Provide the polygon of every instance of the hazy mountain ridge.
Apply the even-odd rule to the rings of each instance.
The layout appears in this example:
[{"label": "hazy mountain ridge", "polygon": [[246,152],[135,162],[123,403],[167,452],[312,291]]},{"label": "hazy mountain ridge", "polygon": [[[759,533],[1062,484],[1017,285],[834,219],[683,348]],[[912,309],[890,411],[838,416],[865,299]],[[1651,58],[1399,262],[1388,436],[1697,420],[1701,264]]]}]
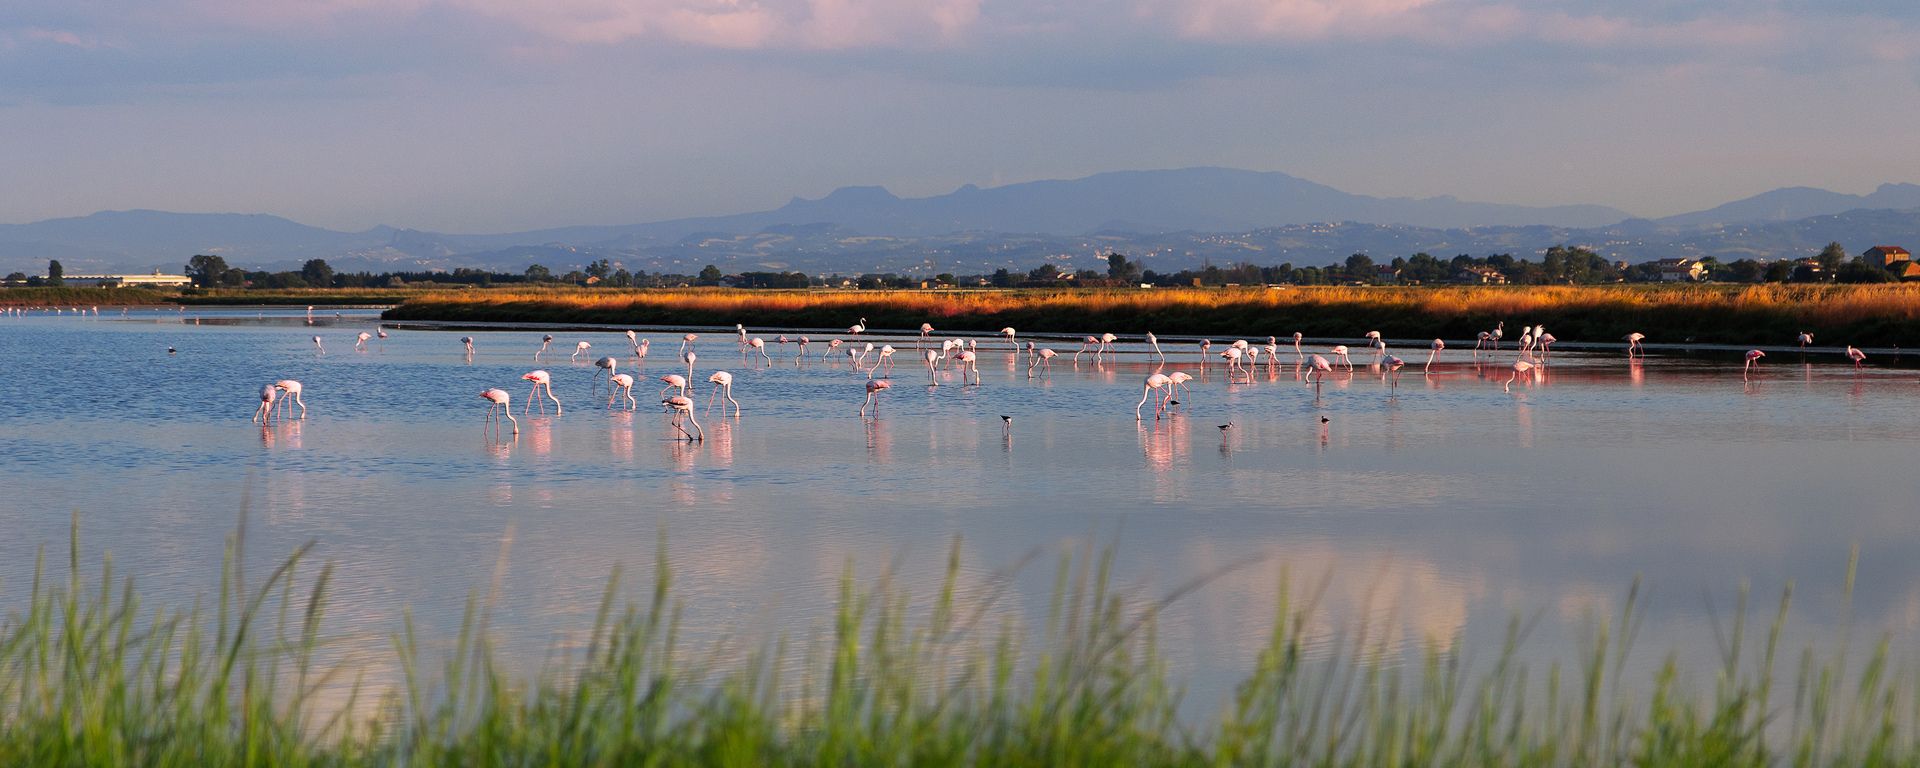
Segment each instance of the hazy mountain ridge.
[{"label": "hazy mountain ridge", "polygon": [[1873,243],[1920,244],[1920,184],[1886,184],[1867,196],[1804,188],[1776,190],[1702,211],[1650,221],[1601,206],[1526,207],[1435,198],[1379,198],[1352,194],[1282,173],[1195,168],[1165,171],[1125,171],[983,189],[969,184],[945,195],[903,199],[880,187],[844,187],[818,199],[797,198],[771,211],[625,225],[564,227],[494,234],[453,234],[384,226],[344,233],[265,214],[184,214],[145,210],[109,212],[0,227],[0,268],[38,272],[51,257],[62,260],[67,272],[177,270],[192,253],[218,253],[237,265],[285,270],[309,258],[325,258],[340,270],[430,270],[469,266],[518,271],[534,260],[562,270],[601,258],[648,271],[691,272],[710,262],[730,270],[769,269],[851,273],[882,271],[925,273],[1030,266],[1047,257],[1062,261],[1103,248],[1147,255],[1173,269],[1208,261],[1321,264],[1361,251],[1387,258],[1422,251],[1438,254],[1508,252],[1525,255],[1558,243],[1588,245],[1611,257],[1633,261],[1677,255],[1793,256],[1836,239],[1860,250]]}]

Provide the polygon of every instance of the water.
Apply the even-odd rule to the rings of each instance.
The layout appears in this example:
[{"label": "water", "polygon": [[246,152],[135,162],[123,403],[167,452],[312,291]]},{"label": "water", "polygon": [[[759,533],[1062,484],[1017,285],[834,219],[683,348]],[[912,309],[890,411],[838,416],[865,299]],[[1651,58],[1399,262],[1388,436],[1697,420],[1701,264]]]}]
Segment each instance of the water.
[{"label": "water", "polygon": [[[499,582],[495,624],[503,646],[529,668],[582,638],[612,570],[624,566],[632,595],[644,595],[662,535],[693,642],[782,634],[802,640],[825,626],[842,572],[895,581],[931,596],[956,536],[967,583],[978,589],[1035,554],[994,607],[1000,617],[1043,621],[1058,553],[1075,546],[1115,544],[1119,584],[1148,597],[1209,577],[1165,615],[1160,639],[1195,708],[1212,712],[1264,640],[1283,573],[1304,593],[1325,579],[1323,637],[1358,615],[1403,649],[1458,637],[1487,657],[1513,615],[1539,621],[1529,653],[1565,659],[1589,616],[1618,612],[1636,575],[1650,587],[1641,645],[1712,662],[1712,629],[1745,584],[1766,598],[1795,583],[1794,640],[1821,638],[1849,620],[1843,576],[1851,547],[1862,553],[1850,621],[1867,630],[1911,631],[1920,620],[1920,525],[1915,516],[1916,375],[1775,354],[1744,384],[1738,357],[1656,358],[1631,368],[1616,354],[1556,354],[1544,378],[1503,391],[1513,352],[1475,368],[1471,349],[1448,349],[1430,377],[1420,374],[1426,350],[1395,349],[1411,362],[1394,385],[1366,366],[1374,358],[1355,342],[1355,373],[1337,372],[1318,392],[1299,381],[1289,347],[1280,368],[1229,387],[1216,361],[1172,418],[1132,418],[1149,358],[1132,345],[1113,364],[1071,363],[1075,341],[1046,342],[1061,353],[1048,376],[1031,380],[994,339],[979,353],[983,387],[963,387],[952,371],[928,389],[912,336],[873,339],[902,348],[877,420],[858,418],[867,376],[819,358],[796,368],[792,345],[768,344],[775,368],[754,367],[725,330],[702,330],[695,381],[719,367],[733,372],[744,418],[703,415],[704,443],[679,441],[654,401],[654,377],[677,370],[678,332],[652,330],[635,412],[607,411],[588,392],[597,356],[630,357],[619,333],[564,333],[536,367],[540,332],[399,331],[356,352],[353,334],[376,327],[371,311],[323,312],[310,327],[300,311],[243,309],[0,319],[0,527],[0,596],[17,606],[41,546],[62,567],[70,515],[77,510],[87,559],[112,551],[117,572],[136,577],[150,608],[213,595],[224,539],[245,507],[251,573],[309,541],[338,569],[329,626],[339,653],[377,682],[394,678],[389,640],[407,606],[432,646],[452,639],[466,598]],[[539,366],[552,371],[565,415],[521,415],[517,440],[483,437],[481,389],[507,388],[518,416],[528,391],[519,375]],[[263,382],[303,380],[310,418],[264,427],[247,423]],[[1192,345],[1167,343],[1176,367],[1198,373]],[[594,348],[574,363],[567,356],[583,338]],[[475,336],[476,356],[464,356],[459,336]]]}]

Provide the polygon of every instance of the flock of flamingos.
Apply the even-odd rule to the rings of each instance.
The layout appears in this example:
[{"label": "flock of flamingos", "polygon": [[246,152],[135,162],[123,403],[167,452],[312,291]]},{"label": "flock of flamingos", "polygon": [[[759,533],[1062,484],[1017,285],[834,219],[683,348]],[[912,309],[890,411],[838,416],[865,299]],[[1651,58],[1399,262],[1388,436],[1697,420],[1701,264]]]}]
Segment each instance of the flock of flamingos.
[{"label": "flock of flamingos", "polygon": [[[890,388],[896,350],[890,343],[877,346],[860,338],[869,332],[864,318],[846,329],[853,341],[837,338],[825,342],[824,360],[843,354],[853,369],[867,374],[860,418],[879,417],[879,395]],[[699,334],[685,333],[676,352],[687,373],[660,375],[660,404],[672,414],[671,425],[686,441],[704,440],[692,395]],[[964,386],[979,386],[978,339],[945,339],[932,344],[933,325],[922,323],[915,352],[924,362],[930,387],[940,386],[937,374],[943,368],[958,367]],[[1214,356],[1222,359],[1228,383],[1251,380],[1263,358],[1271,373],[1283,351],[1280,339],[1269,335],[1262,345],[1238,339],[1214,353],[1212,340],[1200,340],[1198,363],[1202,374]],[[1542,326],[1524,327],[1515,346],[1517,354],[1503,388],[1510,392],[1514,381],[1537,376],[1557,339]],[[1136,420],[1144,420],[1145,405],[1153,399],[1155,420],[1166,414],[1195,376],[1182,371],[1156,372],[1144,377],[1142,395],[1135,408]],[[1308,369],[1304,382],[1317,388],[1336,365],[1353,370],[1347,345],[1332,345],[1324,355],[1305,351],[1302,333],[1295,332],[1290,339],[1296,365]],[[253,421],[269,423],[284,405],[288,419],[296,405],[305,419],[301,382],[285,378],[263,386]],[[607,408],[615,407],[623,400],[628,411],[636,408],[634,375],[618,372],[621,359],[606,355],[594,360],[596,392],[603,376],[608,386]],[[1022,347],[1012,327],[998,331],[1008,353],[1025,356],[1028,378],[1045,374],[1059,353],[1029,341]],[[498,433],[503,417],[517,436],[520,426],[511,411],[511,394],[503,388],[488,388],[477,395],[489,404],[484,429]],[[543,412],[549,399],[559,413],[562,405],[552,389],[552,373],[538,368],[520,377],[531,385],[522,416],[537,403]],[[1406,361],[1389,353],[1380,332],[1371,331],[1363,335],[1383,376],[1397,378]],[[718,400],[723,417],[730,403],[737,418],[741,406],[732,393],[733,374],[719,369],[705,379],[713,385],[708,411]],[[1082,355],[1091,355],[1096,364],[1114,353],[1118,335],[1085,336],[1071,358],[1076,365]],[[749,336],[744,325],[736,325],[736,341],[743,356],[757,355],[767,368],[774,366],[765,339]],[[1504,321],[1491,330],[1478,333],[1473,352],[1498,352],[1505,336]],[[651,343],[630,330],[625,333],[635,363],[644,363]],[[806,360],[812,341],[805,335],[793,340],[782,334],[774,343],[797,345],[796,361]],[[1636,332],[1623,337],[1629,359],[1643,357],[1643,334]],[[1744,354],[1743,380],[1766,354],[1754,348]],[[1142,341],[1164,366],[1167,357],[1150,331]],[[1446,342],[1433,338],[1422,372],[1428,371]],[[532,357],[537,364],[550,350],[555,337],[546,334]],[[591,342],[578,341],[568,359],[578,361],[592,349]],[[1858,368],[1867,356],[1849,344],[1844,353]],[[363,349],[375,335],[360,331],[355,338],[355,348]],[[474,337],[461,337],[469,361],[474,353]],[[1803,350],[1813,343],[1812,334],[1803,332],[1796,339]],[[325,353],[323,338],[312,336],[316,350]],[[1003,428],[1011,429],[1011,418],[1003,415]],[[387,338],[386,329],[378,328],[377,338]]]}]

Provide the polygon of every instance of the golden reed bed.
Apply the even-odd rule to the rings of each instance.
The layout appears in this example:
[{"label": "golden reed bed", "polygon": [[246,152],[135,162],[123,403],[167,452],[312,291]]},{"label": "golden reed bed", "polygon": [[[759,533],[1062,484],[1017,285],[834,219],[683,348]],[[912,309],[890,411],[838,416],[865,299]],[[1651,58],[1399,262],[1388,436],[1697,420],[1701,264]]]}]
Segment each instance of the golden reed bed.
[{"label": "golden reed bed", "polygon": [[791,291],[711,289],[480,290],[437,293],[410,298],[386,314],[387,319],[656,325],[733,325],[790,328],[844,328],[864,317],[873,329],[911,330],[928,321],[941,331],[994,331],[1009,325],[1023,332],[1204,334],[1242,337],[1287,336],[1296,331],[1319,337],[1358,336],[1371,329],[1395,338],[1467,338],[1504,320],[1509,326],[1544,324],[1563,341],[1613,341],[1633,330],[1647,334],[1651,341],[1772,345],[1791,344],[1800,331],[1814,332],[1817,343],[1886,346],[1907,343],[1920,334],[1920,285],[1621,286],[1471,287],[1335,287],[1199,289],[1091,289],[979,291]]}]

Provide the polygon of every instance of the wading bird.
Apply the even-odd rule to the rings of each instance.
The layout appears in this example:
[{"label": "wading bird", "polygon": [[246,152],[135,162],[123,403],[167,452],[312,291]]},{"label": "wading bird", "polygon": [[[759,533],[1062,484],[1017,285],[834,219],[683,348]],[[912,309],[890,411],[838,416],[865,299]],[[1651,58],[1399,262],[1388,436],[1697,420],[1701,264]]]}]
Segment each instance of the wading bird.
[{"label": "wading bird", "polygon": [[1008,343],[1011,351],[1017,352],[1018,348],[1015,340],[1016,332],[1013,327],[1004,327],[999,331],[999,335],[1004,336]]},{"label": "wading bird", "polygon": [[[672,410],[673,414],[671,425],[682,433],[690,441],[704,441],[704,431],[693,414],[693,402],[690,398],[683,395],[677,395],[664,399],[661,403]],[[687,431],[683,425],[684,420],[692,423],[696,431],[691,433]]]},{"label": "wading bird", "polygon": [[1747,378],[1752,368],[1761,359],[1765,357],[1765,353],[1757,349],[1753,349],[1744,354],[1745,366],[1743,369],[1743,380]]},{"label": "wading bird", "polygon": [[658,378],[664,385],[657,396],[665,396],[666,392],[672,389],[678,388],[683,395],[688,393],[689,389],[689,383],[687,378],[677,374],[666,374]]},{"label": "wading bird", "polygon": [[923,347],[926,343],[930,334],[934,331],[934,327],[929,323],[923,322],[920,328],[920,338],[916,348]]},{"label": "wading bird", "polygon": [[355,348],[363,351],[365,350],[367,341],[372,338],[371,334],[363,331],[357,334]]},{"label": "wading bird", "polygon": [[1304,379],[1307,383],[1312,383],[1317,387],[1331,371],[1331,365],[1325,358],[1317,354],[1312,356],[1309,361],[1310,369]]},{"label": "wading bird", "polygon": [[974,351],[962,351],[955,354],[962,374],[963,386],[968,385],[968,375],[971,374],[973,387],[981,385],[980,374],[977,365],[977,357]]},{"label": "wading bird", "polygon": [[465,336],[460,339],[464,346],[466,355],[470,358],[474,355],[474,349],[473,338],[470,336]]},{"label": "wading bird", "polygon": [[274,403],[278,394],[278,390],[274,384],[266,384],[260,392],[260,401],[253,416],[250,421],[264,423],[269,422],[273,414]]},{"label": "wading bird", "polygon": [[1036,365],[1044,375],[1050,372],[1051,360],[1058,354],[1050,348],[1043,348],[1038,350],[1030,360],[1027,372],[1028,378],[1034,378]]},{"label": "wading bird", "polygon": [[764,340],[758,337],[754,337],[747,342],[748,348],[760,354],[766,364],[766,367],[772,367],[773,363],[765,348],[766,345]]},{"label": "wading bird", "polygon": [[316,348],[318,353],[324,355],[325,351],[321,336],[317,336],[310,337]]},{"label": "wading bird", "polygon": [[1644,334],[1637,332],[1632,332],[1622,338],[1628,343],[1627,351],[1630,359],[1636,356],[1636,352],[1641,352],[1642,342],[1645,337]]},{"label": "wading bird", "polygon": [[594,376],[594,390],[589,391],[596,391],[599,380],[603,375],[609,376],[616,372],[618,364],[618,360],[611,356],[607,356],[594,361],[594,366],[599,369]]},{"label": "wading bird", "polygon": [[1166,391],[1172,381],[1167,375],[1156,373],[1146,376],[1143,382],[1143,395],[1136,407],[1136,420],[1140,422],[1143,418],[1141,411],[1150,396],[1157,390],[1162,392],[1162,396],[1156,404],[1156,420],[1158,420],[1165,411],[1165,402],[1171,395]]},{"label": "wading bird", "polygon": [[[725,401],[733,404],[735,417],[740,416],[740,404],[732,395],[733,376],[727,371],[715,371],[707,380],[714,385],[710,395],[708,410],[711,410],[718,397],[724,396]],[[721,414],[724,418],[726,414],[725,405],[721,405]]]},{"label": "wading bird", "polygon": [[627,410],[631,411],[637,409],[637,401],[632,395],[632,387],[635,379],[630,375],[622,373],[609,376],[609,396],[607,407],[611,408],[618,397],[624,396],[628,403]]},{"label": "wading bird", "polygon": [[929,378],[929,386],[938,386],[936,375],[937,364],[940,358],[940,354],[932,349],[923,350],[923,355]]},{"label": "wading bird", "polygon": [[503,414],[512,424],[512,434],[518,435],[517,420],[510,413],[510,396],[508,392],[497,387],[480,392],[479,397],[489,401],[490,405],[487,418],[487,425],[498,431],[498,417]]},{"label": "wading bird", "polygon": [[577,361],[579,356],[587,352],[591,347],[590,341],[581,341],[577,343],[575,352],[570,356],[570,360]]},{"label": "wading bird", "polygon": [[1810,332],[1799,332],[1797,339],[1798,345],[1803,353],[1806,347],[1810,346],[1813,342],[1813,336]]},{"label": "wading bird", "polygon": [[1511,392],[1511,385],[1520,375],[1529,373],[1533,368],[1533,364],[1524,360],[1518,360],[1512,364],[1511,368],[1512,372],[1508,381],[1505,386],[1504,391]]},{"label": "wading bird", "polygon": [[1194,378],[1190,375],[1181,371],[1174,371],[1169,374],[1170,384],[1169,403],[1175,405],[1180,403],[1172,398],[1177,391],[1185,391],[1188,397],[1192,396],[1189,382]]},{"label": "wading bird", "polygon": [[1846,347],[1845,355],[1854,363],[1855,370],[1860,369],[1866,357],[1866,355],[1860,350],[1850,345]]},{"label": "wading bird", "polygon": [[1331,348],[1330,352],[1342,362],[1348,371],[1352,371],[1353,367],[1348,354],[1348,348],[1344,345],[1337,345]]},{"label": "wading bird", "polygon": [[541,357],[549,348],[554,338],[551,334],[543,335],[541,347],[537,350],[534,356],[534,361],[538,363]]},{"label": "wading bird", "polygon": [[[521,379],[532,382],[532,388],[527,402],[523,403],[523,414],[530,407],[544,387],[546,394],[556,405],[556,416],[562,413],[561,403],[551,390],[551,377],[548,371],[542,369],[532,371],[523,375]],[[540,401],[542,405],[544,414],[544,401]]]},{"label": "wading bird", "polygon": [[682,344],[678,353],[683,355],[693,347],[698,338],[698,334],[688,333],[683,336]]},{"label": "wading bird", "polygon": [[281,403],[287,406],[289,418],[293,406],[297,404],[300,409],[300,419],[304,420],[307,416],[302,394],[303,386],[300,381],[288,379],[275,382],[274,388],[284,393],[281,399]]},{"label": "wading bird", "polygon": [[850,335],[859,335],[867,330],[867,320],[863,317],[855,324],[849,327],[848,331]]},{"label": "wading bird", "polygon": [[1157,356],[1160,363],[1164,364],[1165,360],[1165,356],[1158,344],[1156,336],[1151,332],[1146,332],[1146,342]]},{"label": "wading bird", "polygon": [[860,410],[860,417],[865,418],[866,410],[869,406],[873,407],[875,417],[877,418],[879,409],[877,398],[878,393],[891,387],[890,381],[885,379],[873,379],[866,382],[866,399]]},{"label": "wading bird", "polygon": [[1430,349],[1430,354],[1423,369],[1423,373],[1430,372],[1431,365],[1437,356],[1438,352],[1445,348],[1445,344],[1442,339],[1436,338],[1431,342]]}]

